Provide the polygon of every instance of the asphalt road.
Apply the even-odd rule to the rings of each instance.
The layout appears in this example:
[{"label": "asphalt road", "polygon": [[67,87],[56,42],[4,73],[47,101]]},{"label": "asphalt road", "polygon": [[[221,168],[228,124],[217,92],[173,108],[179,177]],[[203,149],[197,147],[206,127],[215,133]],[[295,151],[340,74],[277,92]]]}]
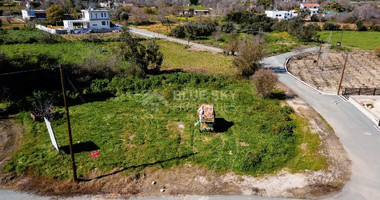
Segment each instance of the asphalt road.
[{"label": "asphalt road", "polygon": [[[322,94],[297,80],[288,74],[283,70],[278,70],[279,80],[295,92],[319,113],[324,117],[333,128],[347,152],[352,162],[352,175],[351,179],[346,185],[341,193],[330,199],[351,199],[355,200],[366,199],[380,199],[380,131],[374,127],[375,124],[350,103],[335,95],[328,95]],[[283,64],[289,56],[295,55],[300,52],[292,52],[263,59],[262,63],[267,67],[274,69],[284,69]],[[317,49],[314,47],[303,51],[312,51]]]},{"label": "asphalt road", "polygon": [[[152,38],[157,38],[166,40],[186,45],[188,44],[188,41],[171,37],[165,36],[166,35],[156,33],[141,29],[139,29],[132,27],[128,27],[131,33],[145,37]],[[210,46],[200,44],[191,42],[189,44],[190,46],[194,46],[199,49],[203,49],[204,50],[218,53],[222,53],[223,51],[222,49]]]},{"label": "asphalt road", "polygon": [[[352,177],[340,193],[328,199],[357,200],[365,199],[372,200],[380,199],[380,131],[374,127],[374,123],[358,110],[350,103],[335,95],[325,95],[313,89],[299,81],[287,73],[283,66],[284,63],[288,57],[304,52],[318,49],[314,47],[300,51],[287,53],[263,59],[262,64],[266,67],[273,69],[278,75],[280,81],[295,92],[319,113],[324,117],[333,128],[348,153],[352,163]],[[139,29],[130,28],[130,32],[148,37],[165,39],[187,45],[187,41],[177,39]],[[268,199],[266,198],[250,196],[211,196],[207,197],[195,196],[187,196],[180,199],[221,199],[225,200],[234,199]],[[12,199],[40,199],[40,197],[32,196],[13,191],[0,190],[0,197],[8,197]],[[190,45],[195,45],[199,48],[203,48],[210,51],[218,52],[222,52],[221,49],[193,43]],[[157,199],[164,199],[161,196]],[[173,200],[179,198],[169,198]],[[147,199],[145,198],[135,198],[138,199]]]}]

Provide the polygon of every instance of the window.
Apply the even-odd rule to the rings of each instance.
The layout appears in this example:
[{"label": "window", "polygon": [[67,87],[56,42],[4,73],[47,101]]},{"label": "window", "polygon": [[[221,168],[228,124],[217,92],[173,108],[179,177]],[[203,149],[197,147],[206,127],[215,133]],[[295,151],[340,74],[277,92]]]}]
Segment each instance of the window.
[{"label": "window", "polygon": [[92,24],[93,26],[97,26],[97,24]]},{"label": "window", "polygon": [[106,25],[106,22],[104,21],[102,21],[102,25]]},{"label": "window", "polygon": [[107,21],[106,20],[106,24],[109,25],[109,22]]},{"label": "window", "polygon": [[101,13],[101,17],[103,17],[103,13]]}]

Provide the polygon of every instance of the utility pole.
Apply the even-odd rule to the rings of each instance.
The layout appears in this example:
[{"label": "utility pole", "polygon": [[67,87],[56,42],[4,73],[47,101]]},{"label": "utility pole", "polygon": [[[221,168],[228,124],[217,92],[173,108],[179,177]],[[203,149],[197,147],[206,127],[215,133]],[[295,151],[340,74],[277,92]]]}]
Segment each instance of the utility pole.
[{"label": "utility pole", "polygon": [[69,140],[69,145],[71,158],[72,162],[73,176],[74,181],[76,182],[78,181],[77,178],[76,168],[74,154],[73,150],[71,128],[69,114],[69,110],[67,105],[65,89],[64,84],[65,86],[64,79],[61,65],[59,65],[59,66],[61,81],[63,96],[64,104],[66,112],[66,118],[68,130]]},{"label": "utility pole", "polygon": [[316,67],[318,67],[320,55],[321,55],[322,45],[321,43],[320,45],[320,49],[319,47],[318,55],[316,63]]},{"label": "utility pole", "polygon": [[343,69],[340,80],[339,84],[338,89],[337,95],[339,95],[343,79],[345,70],[346,69],[346,65],[348,58],[348,52],[346,52],[346,58],[344,64]]}]

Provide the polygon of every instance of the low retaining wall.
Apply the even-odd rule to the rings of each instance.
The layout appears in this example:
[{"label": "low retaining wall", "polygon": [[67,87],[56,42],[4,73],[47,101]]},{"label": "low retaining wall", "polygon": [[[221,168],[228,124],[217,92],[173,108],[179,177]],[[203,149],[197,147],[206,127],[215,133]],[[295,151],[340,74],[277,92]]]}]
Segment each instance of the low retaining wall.
[{"label": "low retaining wall", "polygon": [[66,34],[67,32],[67,30],[60,29],[56,29],[48,28],[42,25],[37,24],[35,27],[36,27],[36,28],[49,33],[52,34]]},{"label": "low retaining wall", "polygon": [[353,105],[360,111],[365,115],[378,126],[380,125],[380,119],[379,119],[375,116],[363,106],[353,98],[351,97],[349,97],[348,101]]}]

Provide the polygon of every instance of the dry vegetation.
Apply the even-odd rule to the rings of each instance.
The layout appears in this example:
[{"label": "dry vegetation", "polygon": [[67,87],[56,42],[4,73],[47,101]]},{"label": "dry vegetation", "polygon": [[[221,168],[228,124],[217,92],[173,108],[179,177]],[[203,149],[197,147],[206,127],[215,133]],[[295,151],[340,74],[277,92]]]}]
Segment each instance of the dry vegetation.
[{"label": "dry vegetation", "polygon": [[[321,70],[322,62],[320,58],[318,67],[314,62],[318,56],[318,52],[306,53],[293,57],[288,66],[288,70],[294,75],[318,89],[324,92],[332,93],[336,93],[338,89],[339,81],[342,71],[344,63],[345,55],[344,51],[339,51],[331,50],[327,60],[325,70]],[[348,87],[363,88],[371,88],[380,86],[380,59],[372,53],[374,52],[355,50],[349,53],[346,69],[342,85],[342,88]]]}]

